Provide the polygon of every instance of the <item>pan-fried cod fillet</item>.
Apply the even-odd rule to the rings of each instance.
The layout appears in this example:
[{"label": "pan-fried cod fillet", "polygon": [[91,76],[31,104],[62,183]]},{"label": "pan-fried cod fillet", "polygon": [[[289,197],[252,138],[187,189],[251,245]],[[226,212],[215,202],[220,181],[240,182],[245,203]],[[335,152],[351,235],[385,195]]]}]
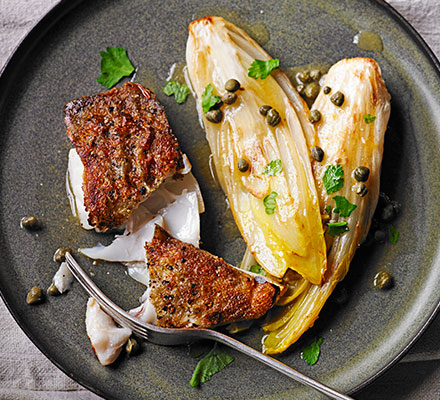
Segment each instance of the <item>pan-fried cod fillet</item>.
[{"label": "pan-fried cod fillet", "polygon": [[160,226],[156,226],[154,236],[151,242],[145,245],[150,276],[150,300],[157,312],[157,325],[163,327],[186,328],[192,327],[205,328],[240,320],[256,319],[264,315],[274,303],[280,291],[277,286],[267,281],[262,276],[250,274],[233,267],[220,258],[189,244],[185,243],[173,238]]},{"label": "pan-fried cod fillet", "polygon": [[84,166],[83,187],[85,208],[89,215],[89,223],[99,231],[104,231],[121,226],[136,207],[154,190],[159,186],[163,179],[183,167],[182,157],[177,140],[173,134],[162,106],[158,103],[154,94],[139,84],[128,82],[121,88],[115,88],[107,92],[80,98],[67,103],[64,108],[68,136],[75,148]]}]

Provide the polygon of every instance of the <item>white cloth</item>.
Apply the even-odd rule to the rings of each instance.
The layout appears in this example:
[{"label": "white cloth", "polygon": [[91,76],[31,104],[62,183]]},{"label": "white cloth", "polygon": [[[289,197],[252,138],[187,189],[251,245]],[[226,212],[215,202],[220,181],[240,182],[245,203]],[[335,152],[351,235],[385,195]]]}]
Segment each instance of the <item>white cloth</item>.
[{"label": "white cloth", "polygon": [[[73,381],[50,362],[31,342],[20,329],[0,299],[0,400],[16,400],[20,399],[31,400],[95,400],[99,398]],[[420,340],[403,360],[369,387],[356,394],[356,399],[373,400],[371,399],[427,400],[440,399],[440,315]],[[59,0],[0,0],[0,68],[6,62],[14,48],[30,29]],[[424,38],[439,58],[440,51],[440,0],[389,0],[390,4],[402,14]]]}]

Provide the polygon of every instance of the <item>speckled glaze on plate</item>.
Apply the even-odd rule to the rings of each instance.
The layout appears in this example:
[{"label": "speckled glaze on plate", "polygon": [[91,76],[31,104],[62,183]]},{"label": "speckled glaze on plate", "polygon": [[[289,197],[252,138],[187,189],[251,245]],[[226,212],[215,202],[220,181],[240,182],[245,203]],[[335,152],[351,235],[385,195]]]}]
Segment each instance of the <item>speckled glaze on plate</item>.
[{"label": "speckled glaze on plate", "polygon": [[[185,347],[166,348],[143,343],[143,353],[131,359],[122,358],[113,367],[101,367],[91,351],[84,327],[86,296],[77,284],[64,296],[48,298],[44,304],[33,308],[25,304],[26,293],[35,284],[48,287],[57,268],[51,257],[59,246],[77,247],[110,241],[112,236],[83,231],[71,216],[65,191],[65,172],[70,145],[66,136],[62,111],[64,103],[74,98],[104,90],[96,81],[99,74],[100,51],[109,46],[124,46],[137,69],[135,80],[156,92],[166,110],[175,133],[193,164],[193,170],[201,185],[207,208],[201,220],[203,247],[233,263],[238,263],[244,249],[221,192],[212,180],[208,167],[209,150],[197,118],[193,98],[180,106],[161,92],[172,63],[184,61],[188,23],[195,18],[215,14],[227,18],[253,35],[272,56],[280,58],[282,68],[314,62],[334,62],[344,57],[371,56],[379,62],[392,99],[391,119],[386,137],[381,188],[402,204],[402,214],[394,224],[400,232],[400,242],[359,249],[343,286],[348,292],[348,302],[340,307],[331,298],[314,328],[279,359],[342,392],[352,392],[365,385],[400,357],[430,321],[440,301],[439,228],[436,222],[440,213],[438,168],[432,161],[440,158],[440,81],[437,61],[411,27],[381,1],[350,0],[245,1],[124,1],[98,0],[93,2],[63,1],[50,12],[20,45],[0,77],[0,288],[2,296],[21,327],[45,354],[71,377],[106,398],[127,399],[319,399],[320,395],[245,357],[232,352],[236,359],[231,365],[198,390],[188,385],[196,361]],[[127,278],[121,265],[100,263],[94,270],[96,283],[123,308],[134,307],[144,288]],[[364,29],[375,30],[383,39],[384,49],[381,53],[361,51],[352,43],[353,35]],[[300,359],[300,351],[318,336],[324,338],[320,361],[311,368]],[[395,285],[391,291],[376,291],[371,282],[379,269],[393,273]],[[35,214],[45,224],[41,231],[34,234],[19,228],[20,217]],[[239,336],[246,343],[258,348],[263,334],[258,328]],[[90,261],[78,257],[83,266],[90,267]]]}]

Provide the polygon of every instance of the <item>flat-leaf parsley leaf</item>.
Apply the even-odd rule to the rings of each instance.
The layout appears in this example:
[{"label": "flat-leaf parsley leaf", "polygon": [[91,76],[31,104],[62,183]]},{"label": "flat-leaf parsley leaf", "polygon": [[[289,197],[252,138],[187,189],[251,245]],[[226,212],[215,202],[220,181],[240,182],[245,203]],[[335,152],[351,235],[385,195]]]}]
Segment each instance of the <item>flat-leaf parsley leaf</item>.
[{"label": "flat-leaf parsley leaf", "polygon": [[265,61],[261,60],[255,59],[252,63],[248,70],[248,76],[257,79],[264,79],[275,69],[279,68],[279,59],[273,59]]},{"label": "flat-leaf parsley leaf", "polygon": [[188,87],[185,83],[181,83],[174,81],[168,81],[164,87],[163,92],[168,96],[174,95],[175,97],[176,102],[180,104],[185,102],[186,99],[190,92]]},{"label": "flat-leaf parsley leaf", "polygon": [[323,182],[326,189],[327,194],[333,193],[341,189],[344,184],[344,180],[343,176],[344,174],[342,166],[338,164],[339,165],[330,165],[325,172],[323,179]]},{"label": "flat-leaf parsley leaf", "polygon": [[210,84],[208,84],[202,94],[202,108],[204,113],[206,113],[221,100],[219,96],[213,96],[214,87]]},{"label": "flat-leaf parsley leaf", "polygon": [[308,347],[301,353],[301,357],[306,363],[310,365],[314,365],[317,361],[319,357],[320,353],[320,350],[323,339],[319,338],[318,340],[313,343]]},{"label": "flat-leaf parsley leaf", "polygon": [[345,232],[349,231],[348,223],[344,221],[345,222],[339,222],[327,223],[328,229],[327,233],[332,236],[338,236],[344,233]]},{"label": "flat-leaf parsley leaf", "polygon": [[263,173],[264,174],[271,176],[275,176],[280,172],[282,171],[283,167],[282,168],[282,163],[280,159],[276,159],[278,160],[273,160],[268,163]]},{"label": "flat-leaf parsley leaf", "polygon": [[392,244],[396,244],[399,238],[399,231],[396,229],[391,225],[389,227],[389,239]]},{"label": "flat-leaf parsley leaf", "polygon": [[336,203],[336,207],[334,210],[335,213],[339,213],[341,217],[349,217],[351,213],[354,209],[356,209],[357,205],[351,203],[343,196],[336,196],[332,199],[334,199]]},{"label": "flat-leaf parsley leaf", "polygon": [[376,118],[376,116],[368,114],[367,113],[364,117],[365,122],[368,124],[373,123]]},{"label": "flat-leaf parsley leaf", "polygon": [[101,74],[97,80],[97,82],[109,89],[121,80],[123,76],[128,76],[135,70],[127,55],[127,51],[121,47],[107,47],[107,52],[102,51],[100,52],[101,58]]},{"label": "flat-leaf parsley leaf", "polygon": [[209,381],[213,375],[219,372],[232,362],[234,361],[234,357],[225,353],[221,353],[217,351],[217,342],[211,351],[202,358],[198,363],[194,371],[190,384],[193,387],[199,386],[202,383]]},{"label": "flat-leaf parsley leaf", "polygon": [[249,268],[249,271],[255,273],[265,276],[266,274],[265,270],[259,265],[257,264],[253,265]]},{"label": "flat-leaf parsley leaf", "polygon": [[266,196],[263,200],[263,203],[265,207],[265,213],[269,215],[274,214],[276,206],[276,199],[278,195],[279,194],[275,192],[271,192],[270,194]]}]

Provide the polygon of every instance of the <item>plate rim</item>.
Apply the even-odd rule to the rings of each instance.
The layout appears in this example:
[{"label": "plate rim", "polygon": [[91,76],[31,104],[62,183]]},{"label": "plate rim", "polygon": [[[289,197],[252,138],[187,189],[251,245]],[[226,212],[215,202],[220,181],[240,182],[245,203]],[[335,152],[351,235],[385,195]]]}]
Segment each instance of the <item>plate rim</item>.
[{"label": "plate rim", "polygon": [[[60,0],[34,24],[13,49],[0,71],[0,109],[2,108],[9,91],[10,82],[13,82],[18,70],[15,66],[20,66],[20,60],[26,57],[31,50],[37,45],[48,31],[65,16],[82,3],[85,0]],[[440,62],[426,41],[410,23],[390,4],[385,0],[370,0],[370,3],[375,3],[408,34],[418,48],[428,60],[440,82]],[[108,393],[103,393],[98,389],[77,376],[74,372],[69,372],[67,367],[63,366],[50,356],[38,341],[19,314],[9,303],[4,294],[2,281],[0,284],[0,295],[8,311],[12,316],[19,327],[31,341],[49,361],[65,374],[83,387],[104,398],[119,400]],[[374,374],[363,382],[351,389],[348,393],[353,394],[368,386],[399,362],[410,349],[422,336],[440,311],[440,297],[437,303],[415,336],[398,352],[396,356]]]}]

